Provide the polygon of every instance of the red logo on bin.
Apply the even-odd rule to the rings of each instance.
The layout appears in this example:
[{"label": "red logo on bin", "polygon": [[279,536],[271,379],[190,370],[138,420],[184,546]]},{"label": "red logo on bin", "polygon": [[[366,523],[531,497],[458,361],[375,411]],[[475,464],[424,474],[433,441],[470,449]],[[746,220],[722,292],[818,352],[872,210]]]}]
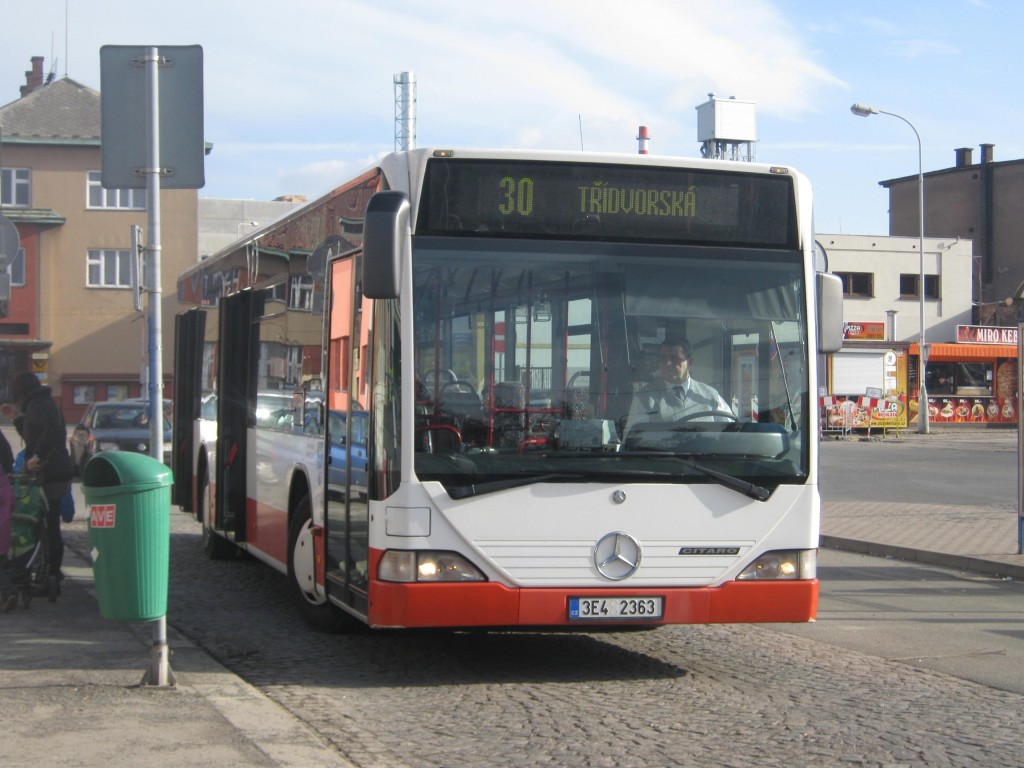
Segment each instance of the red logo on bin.
[{"label": "red logo on bin", "polygon": [[90,527],[95,528],[115,528],[116,504],[107,504],[105,505],[92,505],[90,511]]}]

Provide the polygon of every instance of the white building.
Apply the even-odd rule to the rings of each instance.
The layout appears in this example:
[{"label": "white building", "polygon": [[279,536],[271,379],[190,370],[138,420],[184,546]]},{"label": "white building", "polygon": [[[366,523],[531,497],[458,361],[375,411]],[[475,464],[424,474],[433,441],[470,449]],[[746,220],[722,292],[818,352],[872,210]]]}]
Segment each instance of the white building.
[{"label": "white building", "polygon": [[[916,420],[920,404],[919,392],[921,304],[919,289],[922,262],[919,238],[878,236],[818,234],[816,239],[827,259],[827,270],[842,278],[844,289],[844,347],[826,359],[825,387],[820,394],[829,398],[825,412],[826,428],[905,427]],[[933,423],[1013,424],[1017,421],[1016,328],[989,328],[972,325],[972,281],[976,267],[971,240],[947,237],[924,239],[924,319],[927,350],[925,376],[930,417]]]},{"label": "white building", "polygon": [[[828,271],[841,277],[844,287],[844,318],[849,332],[850,326],[861,325],[861,333],[846,333],[850,341],[869,340],[918,341],[920,325],[920,305],[918,287],[920,275],[919,237],[818,234],[816,238],[828,257]],[[954,342],[957,338],[956,326],[970,324],[972,317],[972,286],[973,264],[972,241],[955,238],[924,238],[925,312],[926,341],[930,343]],[[878,329],[883,335],[868,329]]]}]

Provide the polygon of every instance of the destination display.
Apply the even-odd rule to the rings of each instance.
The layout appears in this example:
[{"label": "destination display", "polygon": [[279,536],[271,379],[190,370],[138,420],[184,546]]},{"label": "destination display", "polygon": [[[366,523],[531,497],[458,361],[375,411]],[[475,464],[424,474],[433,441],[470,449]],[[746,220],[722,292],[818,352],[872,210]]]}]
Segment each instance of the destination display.
[{"label": "destination display", "polygon": [[678,168],[562,162],[527,162],[448,158],[432,158],[428,164],[416,234],[469,234],[484,236],[552,237],[580,239],[611,239],[743,245],[755,247],[796,248],[797,235],[792,177],[786,174],[731,172]]}]

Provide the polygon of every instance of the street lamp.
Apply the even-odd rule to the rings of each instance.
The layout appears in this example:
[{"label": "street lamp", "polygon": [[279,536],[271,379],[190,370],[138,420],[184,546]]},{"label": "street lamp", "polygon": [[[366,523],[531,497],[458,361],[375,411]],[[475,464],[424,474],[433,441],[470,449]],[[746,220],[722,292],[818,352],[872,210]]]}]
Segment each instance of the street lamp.
[{"label": "street lamp", "polygon": [[918,146],[918,187],[919,221],[919,296],[920,330],[919,339],[920,359],[918,371],[919,406],[918,410],[919,434],[929,434],[929,408],[925,372],[928,356],[928,348],[926,344],[925,311],[924,225],[924,192],[922,146],[920,135],[914,125],[907,119],[901,115],[862,104],[856,103],[851,106],[851,112],[856,116],[867,117],[877,113],[895,117],[907,124],[915,134]]},{"label": "street lamp", "polygon": [[256,227],[260,224],[256,221],[244,221],[237,224],[236,229],[236,238],[240,238],[242,233],[242,227]]}]

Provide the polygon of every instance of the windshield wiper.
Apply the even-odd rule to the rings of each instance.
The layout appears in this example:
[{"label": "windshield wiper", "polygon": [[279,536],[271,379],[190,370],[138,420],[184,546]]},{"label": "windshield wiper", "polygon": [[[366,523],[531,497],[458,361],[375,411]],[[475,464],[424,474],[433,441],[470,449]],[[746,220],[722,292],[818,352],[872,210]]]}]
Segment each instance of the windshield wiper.
[{"label": "windshield wiper", "polygon": [[692,460],[676,456],[672,456],[675,460],[688,466],[718,481],[721,485],[744,494],[752,499],[764,502],[770,497],[771,491],[765,487],[713,469],[697,463]]},{"label": "windshield wiper", "polygon": [[720,484],[758,501],[765,501],[771,496],[771,491],[765,487],[707,467],[693,460],[670,453],[655,451],[630,451],[613,454],[619,456],[666,459],[680,463],[702,474],[715,480]]},{"label": "windshield wiper", "polygon": [[546,474],[533,475],[511,478],[461,486],[444,487],[448,494],[452,499],[458,500],[494,492],[521,487],[535,483],[556,480],[581,480],[585,475],[565,473],[544,473]]}]

